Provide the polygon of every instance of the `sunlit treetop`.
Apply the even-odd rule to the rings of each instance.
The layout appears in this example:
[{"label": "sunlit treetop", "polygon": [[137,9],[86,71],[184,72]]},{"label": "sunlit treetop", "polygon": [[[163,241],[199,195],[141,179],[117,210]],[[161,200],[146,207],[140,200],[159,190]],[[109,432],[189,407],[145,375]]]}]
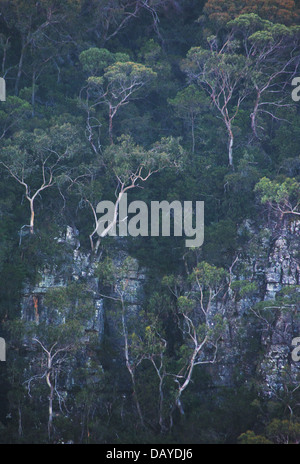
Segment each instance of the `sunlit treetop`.
[{"label": "sunlit treetop", "polygon": [[204,10],[204,14],[213,22],[220,26],[224,25],[231,20],[242,14],[254,13],[258,15],[263,19],[267,19],[275,23],[279,23],[287,25],[295,25],[299,19],[299,11],[294,0],[230,0],[225,2],[218,0],[208,0],[205,5]]}]

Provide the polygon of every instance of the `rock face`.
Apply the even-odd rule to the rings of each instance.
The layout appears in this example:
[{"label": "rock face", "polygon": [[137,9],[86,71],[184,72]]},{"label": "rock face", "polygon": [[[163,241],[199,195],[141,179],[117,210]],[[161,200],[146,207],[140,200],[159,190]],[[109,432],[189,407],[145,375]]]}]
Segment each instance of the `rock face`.
[{"label": "rock face", "polygon": [[283,286],[294,285],[299,285],[300,279],[299,251],[300,239],[300,221],[288,223],[282,230],[280,237],[276,239],[270,254],[268,265],[265,275],[266,283],[266,299],[274,299],[277,292],[281,290]]},{"label": "rock face", "polygon": [[[236,374],[236,364],[242,362],[244,372],[248,377],[255,373],[260,375],[266,394],[270,394],[282,386],[286,366],[291,366],[291,372],[297,372],[299,368],[291,359],[292,339],[300,336],[299,303],[293,305],[294,313],[287,308],[281,308],[276,299],[280,291],[300,284],[299,250],[300,236],[300,221],[286,223],[274,238],[268,229],[257,230],[248,221],[244,226],[249,238],[246,249],[248,254],[241,252],[241,257],[237,265],[233,270],[233,279],[253,282],[257,283],[257,289],[251,296],[247,295],[237,298],[234,292],[229,292],[229,297],[222,311],[227,322],[227,331],[223,341],[223,357],[219,364],[211,368],[212,380],[218,385],[230,385]],[[68,248],[69,253],[63,266],[59,268],[45,269],[41,272],[41,280],[35,285],[29,285],[24,288],[22,306],[22,315],[24,319],[38,321],[43,308],[43,297],[49,288],[63,287],[69,283],[84,279],[94,296],[94,314],[86,328],[98,333],[101,342],[107,327],[112,335],[116,330],[106,315],[106,301],[100,296],[96,268],[100,263],[92,263],[90,254],[81,252],[77,229],[68,227],[65,235],[58,239],[58,243]],[[137,314],[143,302],[143,287],[146,276],[140,270],[137,261],[131,259],[131,267],[127,269],[127,284],[125,297],[132,315]],[[252,309],[257,302],[265,302],[269,306],[274,307],[269,324],[263,320],[262,313],[253,312]],[[258,340],[258,344],[254,349],[265,353],[261,358],[257,352],[245,354],[244,342],[246,339],[248,344]],[[118,252],[114,258],[114,263],[117,268],[121,269],[127,256],[125,252]],[[258,333],[255,327],[244,323],[249,312],[260,328]],[[112,338],[116,340],[115,333]]]},{"label": "rock face", "polygon": [[[291,367],[291,372],[297,373],[299,368],[291,359],[292,339],[300,335],[300,322],[299,318],[300,308],[300,292],[295,311],[292,313],[288,310],[279,311],[272,332],[267,335],[262,337],[262,342],[267,346],[267,353],[264,360],[261,365],[261,370],[265,380],[267,389],[271,395],[275,391],[281,388],[284,381],[285,369],[289,364]],[[281,231],[280,235],[275,241],[269,255],[268,264],[265,274],[266,287],[265,300],[274,300],[276,303],[276,295],[280,291],[300,284],[300,264],[299,260],[300,242],[300,221],[285,224]]]},{"label": "rock face", "polygon": [[[98,333],[100,343],[104,337],[105,319],[105,299],[99,295],[98,280],[96,276],[97,262],[91,261],[91,254],[80,251],[80,243],[78,239],[78,231],[68,225],[65,235],[58,238],[57,242],[66,247],[63,252],[67,251],[65,263],[61,267],[44,268],[40,273],[40,279],[38,283],[34,285],[26,284],[23,290],[23,296],[21,305],[22,309],[21,316],[23,320],[39,322],[40,315],[43,313],[43,297],[49,289],[65,287],[72,282],[76,282],[83,279],[94,296],[94,304],[95,310],[94,315],[88,323],[86,329],[88,331],[93,331]],[[139,270],[139,266],[136,260],[131,259],[131,266],[128,270],[127,278],[129,283],[127,287],[125,297],[129,305],[131,311],[138,311],[141,301],[142,288],[145,277],[143,273]],[[121,268],[127,256],[125,252],[119,252],[114,259],[114,263],[117,268]]]},{"label": "rock face", "polygon": [[[268,229],[262,229],[258,232],[247,225],[250,239],[253,243],[253,252],[246,267],[248,272],[247,279],[257,283],[258,292],[251,298],[243,298],[237,303],[238,325],[245,312],[251,311],[259,301],[261,310],[253,311],[254,321],[259,322],[259,329],[261,334],[259,338],[259,344],[264,355],[255,367],[256,371],[261,377],[265,392],[270,395],[283,386],[286,367],[290,366],[292,374],[298,372],[299,367],[291,359],[292,339],[300,335],[300,295],[295,286],[299,286],[300,282],[299,264],[300,221],[284,223],[280,230],[275,232],[275,238]],[[282,302],[278,298],[283,290],[287,294],[294,288],[294,300]],[[246,334],[254,337],[250,327]]]},{"label": "rock face", "polygon": [[[91,286],[95,288],[95,278],[93,283],[94,266],[90,264],[90,259],[89,255],[79,251],[80,245],[78,238],[78,231],[72,227],[67,227],[66,233],[57,239],[57,243],[61,245],[61,252],[64,256],[64,262],[60,266],[44,267],[39,273],[39,281],[34,285],[27,283],[23,289],[22,312],[22,318],[31,321],[36,320],[37,322],[43,307],[43,298],[45,294],[49,289],[66,287],[68,283],[76,281],[82,277],[90,279]],[[96,308],[95,313],[97,319]]]}]

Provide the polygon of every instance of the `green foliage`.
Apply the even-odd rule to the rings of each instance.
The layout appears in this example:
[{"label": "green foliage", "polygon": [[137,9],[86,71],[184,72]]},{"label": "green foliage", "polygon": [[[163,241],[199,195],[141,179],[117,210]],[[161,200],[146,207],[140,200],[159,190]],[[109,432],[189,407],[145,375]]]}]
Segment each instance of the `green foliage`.
[{"label": "green foliage", "polygon": [[246,296],[250,296],[254,294],[257,290],[257,286],[256,282],[242,281],[233,281],[231,285],[232,290],[237,293],[238,297],[242,298]]},{"label": "green foliage", "polygon": [[242,434],[241,434],[238,440],[239,444],[272,444],[272,442],[263,436],[259,435],[257,435],[252,431],[248,431]]},{"label": "green foliage", "polygon": [[295,1],[276,0],[270,3],[268,0],[249,0],[245,2],[237,0],[231,0],[225,3],[221,2],[218,0],[207,0],[204,9],[205,14],[209,17],[213,25],[218,27],[223,26],[231,19],[236,18],[239,20],[239,16],[257,17],[258,14],[260,18],[277,22],[291,24],[295,23],[299,17],[299,12]]},{"label": "green foliage", "polygon": [[279,204],[286,203],[291,197],[295,202],[299,201],[300,193],[300,186],[296,179],[292,179],[288,178],[283,182],[272,181],[266,177],[262,177],[255,187],[255,191],[259,193],[261,198],[261,203],[271,203],[273,202]]},{"label": "green foliage", "polygon": [[[300,180],[298,104],[291,99],[291,78],[297,75],[299,56],[299,11],[294,0],[165,1],[65,0],[60,2],[9,0],[0,2],[0,68],[7,85],[7,102],[0,102],[0,336],[7,340],[9,362],[0,380],[0,442],[15,443],[67,442],[84,443],[291,443],[299,441],[299,399],[295,381],[296,365],[288,366],[278,372],[283,386],[272,399],[262,394],[267,385],[261,374],[261,364],[273,338],[287,345],[292,331],[296,336],[299,326],[299,285],[284,285],[273,300],[265,299],[266,273],[275,242],[283,231],[287,246],[294,245],[300,195]],[[183,237],[104,237],[90,252],[97,224],[96,205],[102,200],[115,200],[128,188],[132,200],[205,201],[205,235],[203,247],[186,250]],[[55,386],[53,394],[53,430],[47,430],[51,380]],[[40,277],[54,274],[56,285],[45,292]],[[292,250],[290,272],[297,278],[296,263],[298,250]],[[73,241],[64,238],[67,226],[79,231]],[[47,371],[48,355],[57,351],[53,364]],[[286,317],[288,322],[283,335],[277,327]],[[234,163],[226,163],[233,142]]]},{"label": "green foliage", "polygon": [[110,64],[114,62],[114,58],[112,53],[110,53],[107,49],[91,48],[80,53],[79,58],[84,70],[93,76],[102,73],[105,68]]},{"label": "green foliage", "polygon": [[257,435],[252,431],[248,431],[240,436],[238,440],[240,444],[294,444],[298,443],[299,438],[300,434],[300,425],[298,422],[294,422],[290,420],[273,419],[267,426],[265,432],[266,437],[261,435]]},{"label": "green foliage", "polygon": [[155,143],[150,150],[146,150],[142,146],[135,144],[131,137],[124,135],[117,140],[118,144],[107,147],[104,153],[104,159],[112,172],[126,185],[130,180],[133,173],[138,173],[141,168],[141,177],[146,178],[149,173],[155,171],[168,167],[177,166],[179,169],[183,156],[183,150],[178,140],[172,137],[164,138],[159,142]]},{"label": "green foliage", "polygon": [[139,82],[147,81],[156,77],[156,73],[149,68],[141,64],[128,61],[126,62],[121,62],[117,61],[117,62],[108,67],[105,72],[104,77],[108,82],[111,86],[111,91],[116,92],[127,87],[133,86]]},{"label": "green foliage", "polygon": [[298,443],[300,434],[300,423],[298,422],[295,423],[291,421],[285,420],[274,419],[267,427],[267,436],[272,439],[273,443],[280,444],[290,444],[294,443],[294,444]]},{"label": "green foliage", "polygon": [[113,285],[115,281],[115,277],[116,269],[111,259],[112,258],[107,258],[104,260],[99,264],[97,266],[95,273],[99,280],[99,283],[103,285],[104,287]]},{"label": "green foliage", "polygon": [[191,273],[191,278],[192,280],[196,279],[200,281],[204,285],[212,286],[217,285],[223,280],[226,275],[226,272],[222,269],[218,269],[214,266],[213,266],[208,263],[202,262],[194,270],[192,274]]}]

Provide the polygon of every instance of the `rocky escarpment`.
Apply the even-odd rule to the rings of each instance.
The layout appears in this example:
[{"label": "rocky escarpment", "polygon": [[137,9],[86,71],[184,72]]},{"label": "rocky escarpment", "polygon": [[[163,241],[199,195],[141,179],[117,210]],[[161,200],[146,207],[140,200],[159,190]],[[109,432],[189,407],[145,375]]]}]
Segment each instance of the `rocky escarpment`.
[{"label": "rocky escarpment", "polygon": [[[266,349],[265,357],[260,367],[262,375],[265,381],[267,390],[271,394],[281,388],[286,381],[286,368],[290,365],[291,373],[291,381],[299,372],[300,366],[291,359],[292,344],[292,340],[300,335],[300,296],[299,289],[295,287],[300,285],[300,263],[299,258],[300,246],[300,221],[287,222],[280,232],[280,236],[275,239],[269,254],[265,275],[265,283],[266,287],[265,296],[265,301],[274,301],[273,310],[277,312],[273,326],[273,330],[265,331],[262,337],[262,343]],[[294,287],[296,296],[292,299],[284,302],[278,302],[278,295],[283,291],[288,295]]]},{"label": "rocky escarpment", "polygon": [[37,284],[28,283],[24,286],[23,293],[23,297],[21,306],[22,310],[22,319],[39,322],[39,318],[43,315],[43,300],[45,295],[49,289],[61,288],[66,287],[69,283],[78,281],[82,279],[86,280],[93,294],[95,312],[87,327],[87,330],[92,329],[98,332],[100,340],[103,335],[104,321],[103,300],[98,297],[97,286],[97,280],[94,275],[95,265],[91,262],[89,254],[80,251],[80,244],[78,238],[78,231],[72,227],[67,227],[66,233],[56,240],[62,247],[62,252],[64,256],[63,264],[55,265],[51,267],[47,266],[40,270]]},{"label": "rocky escarpment", "polygon": [[[294,337],[300,336],[300,323],[299,319],[300,309],[297,297],[297,287],[300,283],[299,252],[300,221],[286,222],[274,237],[268,228],[261,227],[259,230],[247,220],[239,232],[247,237],[246,246],[240,249],[236,263],[232,270],[232,281],[246,281],[256,285],[250,287],[250,291],[240,294],[232,287],[222,312],[223,316],[227,323],[225,336],[222,342],[222,355],[219,362],[210,368],[214,385],[230,385],[240,376],[247,380],[254,375],[260,376],[265,393],[272,394],[283,385],[287,366],[295,379],[300,367],[291,359],[292,341]],[[24,286],[22,308],[22,319],[38,321],[43,311],[43,297],[49,289],[67,286],[71,282],[83,279],[93,293],[94,313],[86,328],[98,333],[100,343],[107,329],[114,340],[118,338],[114,336],[115,326],[105,315],[106,300],[99,292],[99,285],[96,269],[101,263],[93,262],[89,253],[81,251],[76,229],[68,227],[66,232],[57,242],[69,247],[69,253],[62,266],[50,269],[46,268],[41,271],[41,279],[37,284]],[[137,313],[143,302],[143,286],[145,277],[136,260],[131,260],[131,266],[126,277],[128,282],[125,298],[129,304],[131,313]],[[126,252],[117,252],[114,257],[114,263],[117,268],[121,269],[126,258]],[[280,299],[281,292],[293,289],[293,297],[290,301]]]},{"label": "rocky escarpment", "polygon": [[[58,266],[55,265],[51,267],[46,266],[40,270],[38,283],[33,284],[28,282],[23,289],[23,295],[21,305],[21,316],[23,320],[39,322],[40,317],[43,317],[45,310],[43,303],[44,297],[49,289],[63,288],[73,282],[84,281],[87,287],[93,296],[94,313],[86,327],[86,331],[92,331],[97,332],[100,344],[103,338],[105,326],[105,297],[99,291],[98,279],[97,274],[98,260],[93,260],[91,254],[80,250],[80,243],[78,239],[78,231],[74,228],[68,226],[65,234],[58,238],[57,242],[62,245],[62,252],[65,253],[63,263]],[[129,284],[126,289],[125,296],[131,311],[137,311],[142,302],[141,299],[141,290],[145,278],[144,273],[140,270],[136,260],[131,259],[131,265],[128,269],[128,273],[127,277]],[[114,256],[114,264],[117,268],[121,269],[128,254],[120,251]]]},{"label": "rocky escarpment", "polygon": [[[245,380],[255,375],[259,377],[265,393],[271,395],[280,389],[287,380],[287,371],[289,371],[289,381],[296,381],[300,366],[291,359],[292,345],[292,340],[300,335],[300,272],[299,252],[300,236],[300,221],[285,222],[281,228],[273,233],[267,228],[263,227],[258,229],[247,220],[240,230],[240,235],[244,234],[247,238],[246,247],[240,249],[240,253],[232,272],[233,281],[249,282],[253,284],[243,296],[233,290],[229,291],[230,297],[226,304],[225,314],[228,322],[227,336],[225,340],[224,361],[218,368],[218,375],[222,383],[230,383],[233,376],[243,376]],[[238,363],[239,367],[238,373],[235,368]]]}]

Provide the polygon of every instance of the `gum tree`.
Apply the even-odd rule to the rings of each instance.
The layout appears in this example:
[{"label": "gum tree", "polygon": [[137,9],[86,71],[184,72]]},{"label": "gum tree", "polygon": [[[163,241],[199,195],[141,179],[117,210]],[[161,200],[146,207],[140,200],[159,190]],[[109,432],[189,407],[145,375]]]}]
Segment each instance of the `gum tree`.
[{"label": "gum tree", "polygon": [[18,133],[7,142],[2,152],[2,160],[0,164],[4,171],[22,187],[25,197],[29,204],[30,210],[30,218],[28,226],[32,235],[34,233],[36,202],[40,197],[43,192],[58,184],[59,180],[62,180],[67,170],[67,162],[76,152],[81,146],[76,138],[76,132],[68,122],[60,127],[54,126],[47,131],[36,129],[32,134],[28,134],[22,131]]},{"label": "gum tree", "polygon": [[[195,368],[201,365],[214,364],[219,354],[220,341],[225,328],[224,316],[219,309],[222,305],[222,299],[228,287],[228,273],[224,270],[203,262],[194,268],[187,280],[180,276],[165,276],[162,282],[163,286],[162,293],[157,293],[152,298],[152,310],[147,309],[141,316],[142,327],[137,327],[131,338],[131,350],[138,362],[138,366],[146,363],[152,366],[157,382],[158,402],[156,408],[158,412],[158,420],[161,432],[165,433],[173,428],[174,414],[177,408],[182,416],[186,413],[182,398],[192,381]],[[166,311],[169,311],[176,323],[174,328],[180,336],[176,343],[177,348],[175,357],[170,355],[172,342],[167,334],[171,328],[165,326],[164,320]],[[164,294],[164,288],[168,290],[168,294]]]},{"label": "gum tree", "polygon": [[248,66],[246,58],[242,55],[235,52],[233,45],[228,41],[221,47],[217,47],[217,42],[213,37],[209,42],[210,49],[208,50],[201,47],[194,47],[189,50],[187,57],[182,64],[182,69],[186,74],[190,83],[195,83],[207,92],[213,105],[217,110],[226,128],[228,139],[228,158],[229,166],[233,167],[233,153],[234,137],[233,124],[243,102],[249,94],[248,79]]},{"label": "gum tree", "polygon": [[87,7],[89,13],[90,27],[102,45],[115,37],[127,27],[135,20],[140,17],[143,12],[146,12],[152,19],[152,25],[155,31],[160,38],[160,33],[158,28],[159,24],[159,13],[161,9],[169,5],[172,5],[179,9],[178,3],[173,0],[126,0],[121,2],[116,0],[92,0]]},{"label": "gum tree", "polygon": [[[116,225],[118,218],[118,211],[120,202],[124,194],[135,188],[142,188],[142,185],[155,174],[166,168],[176,168],[180,170],[184,153],[182,148],[178,140],[173,138],[164,138],[159,142],[155,143],[150,149],[146,150],[142,146],[135,144],[133,140],[128,136],[123,136],[118,139],[118,143],[108,146],[99,162],[98,168],[94,166],[89,174],[74,183],[83,201],[88,205],[92,212],[94,225],[93,230],[89,236],[91,245],[91,249],[97,251],[99,247],[101,239],[107,236]],[[90,187],[90,183],[93,176],[93,186],[98,174],[101,169],[105,171],[108,179],[110,179],[115,189],[115,199],[114,214],[112,220],[108,223],[106,227],[100,229],[97,214],[97,205],[100,200],[99,196],[95,199],[95,192]],[[96,247],[94,244],[94,238],[97,233]]]},{"label": "gum tree", "polygon": [[8,96],[5,105],[0,105],[0,140],[1,140],[9,136],[12,132],[17,130],[21,126],[22,120],[28,117],[31,111],[31,107],[29,103],[22,99],[18,97],[14,96]]},{"label": "gum tree", "polygon": [[[21,376],[23,385],[32,405],[39,410],[39,423],[44,421],[44,412],[46,410],[48,442],[54,442],[56,434],[55,416],[69,417],[70,413],[68,406],[69,397],[66,382],[66,376],[74,364],[74,360],[77,360],[77,366],[85,367],[86,354],[85,350],[88,345],[91,354],[93,341],[92,334],[87,335],[86,326],[93,316],[94,308],[93,295],[84,284],[73,283],[66,287],[49,289],[39,300],[38,309],[39,317],[32,321],[27,318],[20,321],[14,321],[9,324],[9,329],[11,336],[11,344],[15,347],[16,351],[20,344],[24,349],[26,345],[27,355]],[[73,379],[76,378],[76,370],[72,370]],[[22,411],[20,411],[20,421],[22,422]],[[16,369],[12,364],[11,370]]]},{"label": "gum tree", "polygon": [[289,27],[279,24],[274,24],[267,20],[263,20],[258,16],[254,14],[245,14],[232,21],[227,25],[231,32],[232,40],[237,40],[242,48],[249,67],[249,78],[254,91],[254,105],[250,116],[252,131],[257,138],[259,129],[258,122],[259,116],[268,116],[275,120],[281,120],[280,112],[282,109],[292,107],[290,86],[293,77],[297,74],[300,62],[299,54],[300,36],[300,30],[299,26]]},{"label": "gum tree", "polygon": [[87,79],[88,85],[85,89],[85,102],[81,100],[89,115],[101,105],[107,106],[108,110],[109,128],[108,130],[110,143],[113,144],[113,120],[120,109],[135,97],[141,96],[140,90],[149,83],[156,77],[156,73],[150,68],[142,64],[130,61],[128,56],[124,54],[112,54],[105,49],[97,49],[93,48],[84,52],[79,56],[85,70],[93,74]]},{"label": "gum tree", "polygon": [[180,370],[174,375],[174,380],[176,384],[176,391],[174,399],[174,404],[170,414],[170,420],[172,425],[174,409],[178,408],[181,414],[185,414],[182,402],[182,395],[192,381],[193,372],[196,366],[215,363],[217,359],[220,339],[225,327],[223,319],[223,315],[218,309],[218,304],[220,304],[220,297],[223,297],[227,288],[227,280],[228,274],[224,269],[213,266],[205,262],[201,262],[193,270],[188,279],[190,290],[185,291],[183,295],[178,292],[178,283],[176,279],[165,277],[164,282],[177,299],[178,309],[178,326],[181,330],[184,342],[180,350],[181,354],[181,358],[179,362],[181,366]]},{"label": "gum tree", "polygon": [[204,14],[218,27],[225,26],[227,22],[243,14],[249,14],[253,13],[259,15],[261,18],[270,20],[274,22],[289,25],[296,24],[299,17],[299,12],[295,0],[274,0],[271,2],[268,0],[249,0],[245,1],[237,0],[231,0],[224,2],[220,0],[207,0],[204,9]]},{"label": "gum tree", "polygon": [[266,177],[262,177],[255,187],[255,191],[259,195],[261,203],[267,205],[269,209],[278,214],[282,218],[286,215],[291,215],[300,216],[299,206],[300,204],[300,183],[295,179],[287,178],[282,182],[274,180],[273,181]]}]

